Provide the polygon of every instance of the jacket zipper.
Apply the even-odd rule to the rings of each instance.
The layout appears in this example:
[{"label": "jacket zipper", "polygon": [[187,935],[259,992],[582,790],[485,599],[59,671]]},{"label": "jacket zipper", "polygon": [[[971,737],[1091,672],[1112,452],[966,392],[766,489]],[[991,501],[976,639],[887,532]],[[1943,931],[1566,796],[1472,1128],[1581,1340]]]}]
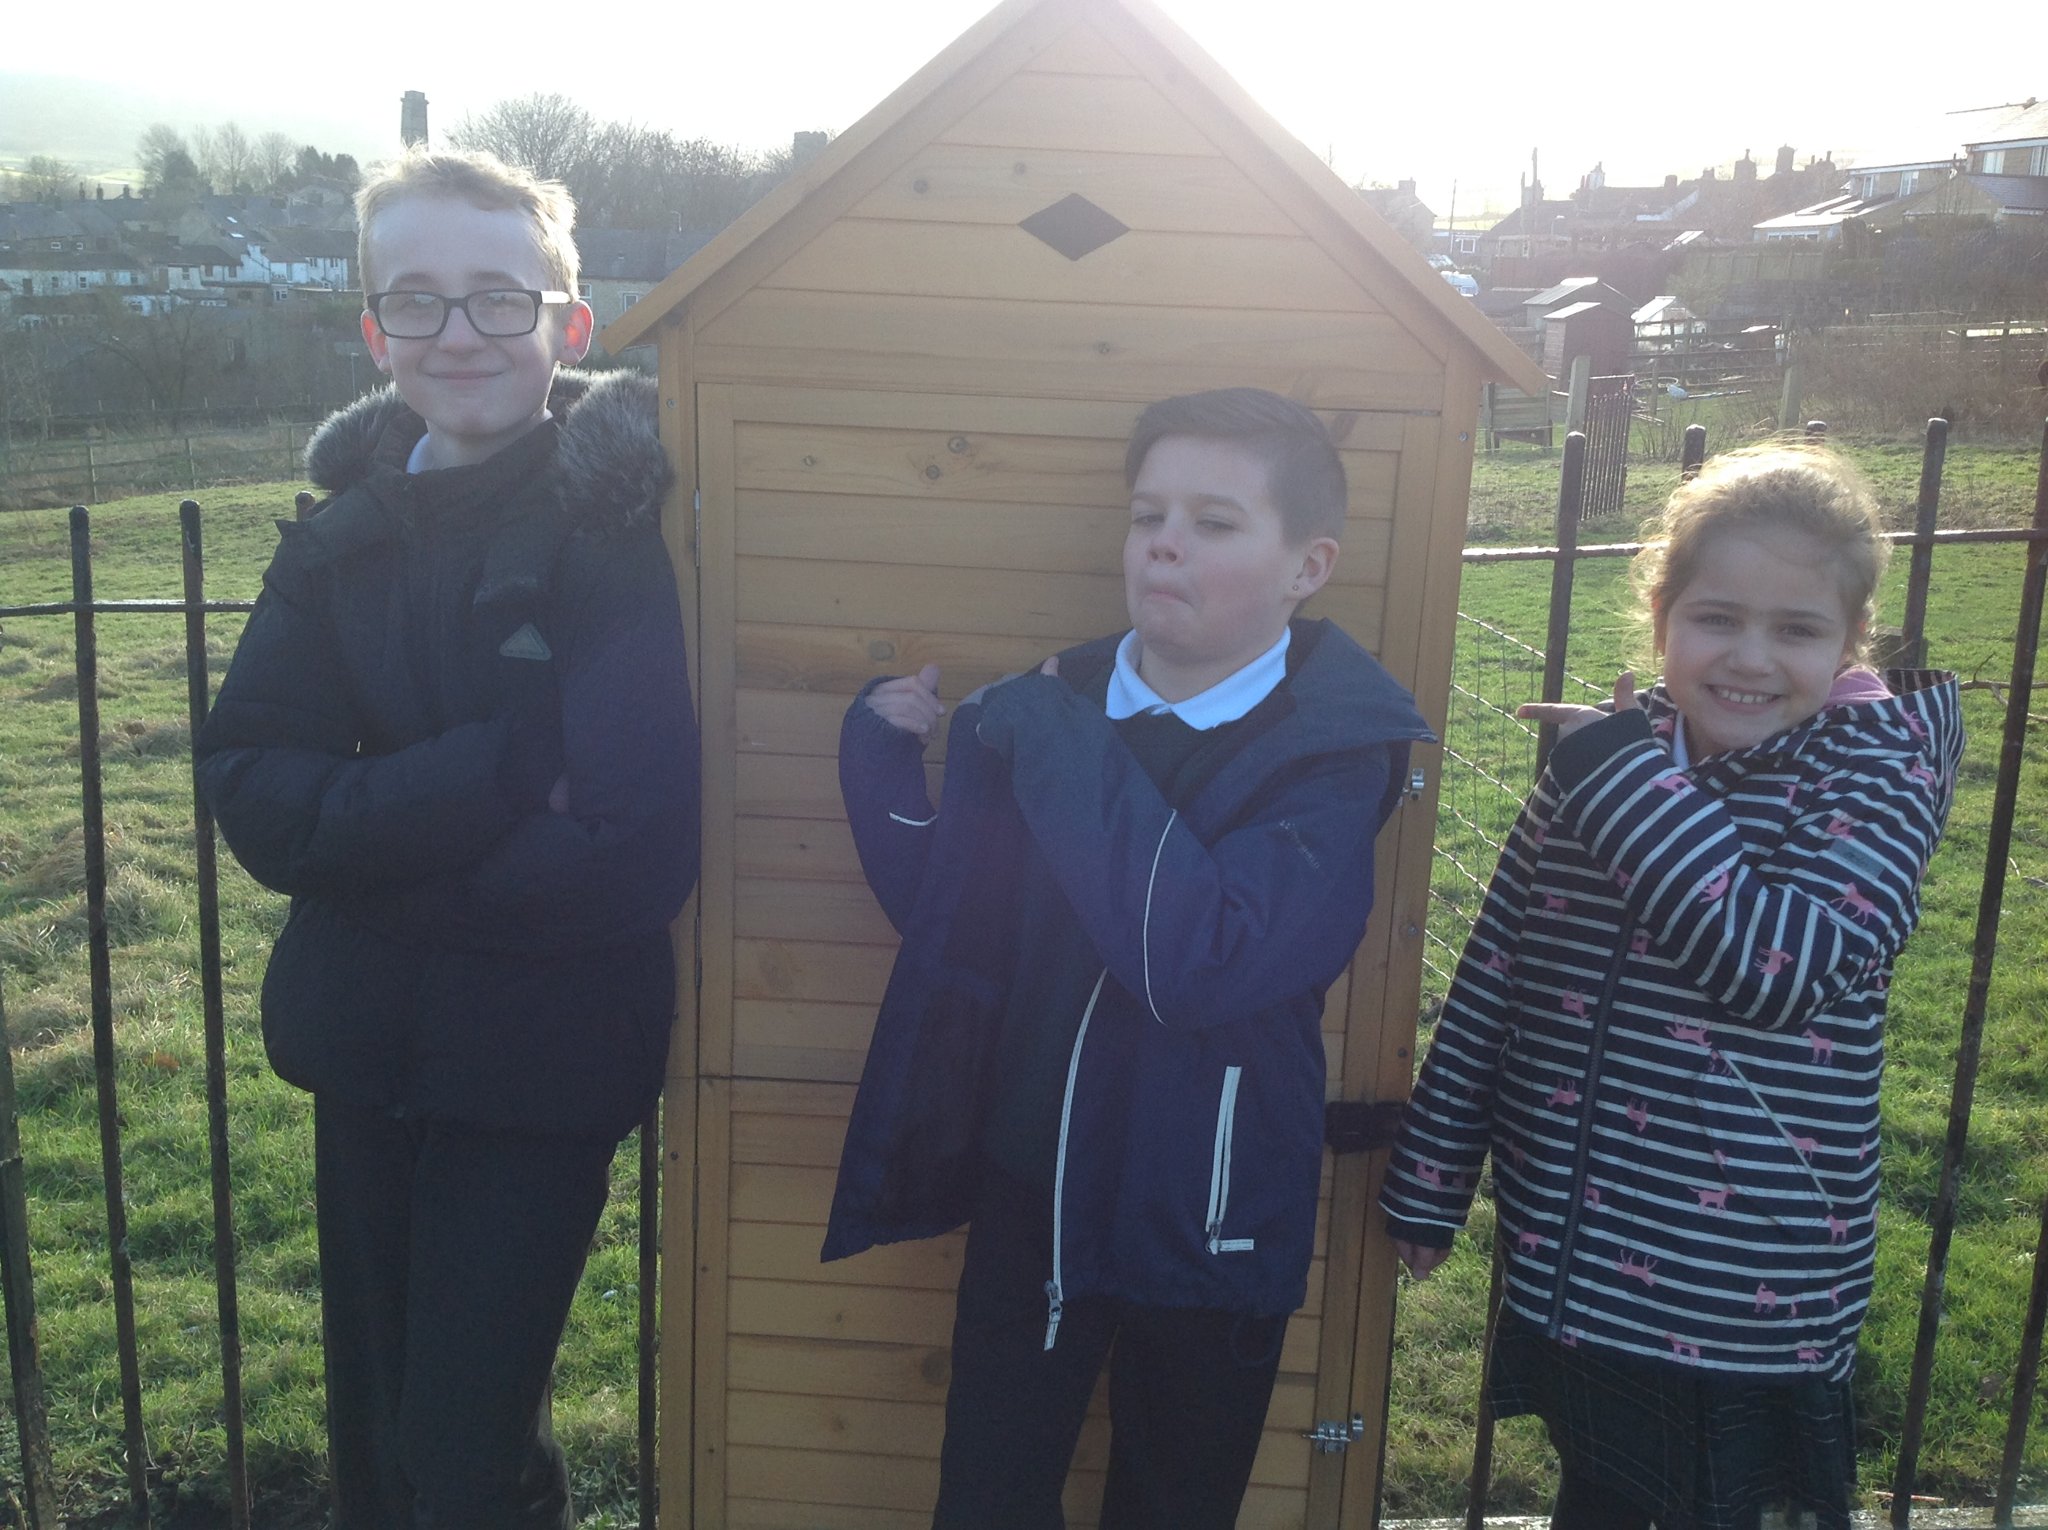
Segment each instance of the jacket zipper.
[{"label": "jacket zipper", "polygon": [[1099,976],[1088,1000],[1070,1056],[1062,1104],[1056,1161],[1052,1227],[1052,1271],[1045,1288],[1048,1299],[1048,1320],[1043,1348],[1049,1351],[1054,1347],[1063,1309],[1063,1215],[1064,1185],[1072,1110],[1080,1059],[1093,1012],[1108,974],[1106,967]]},{"label": "jacket zipper", "polygon": [[1215,1136],[1206,1228],[1208,1252],[1213,1255],[1228,1252],[1249,1251],[1254,1248],[1254,1239],[1223,1239],[1222,1230],[1227,1210],[1231,1173],[1231,1160],[1234,1130],[1234,1113],[1242,1072],[1242,1066],[1232,1065],[1226,1067]]},{"label": "jacket zipper", "polygon": [[1577,1136],[1571,1185],[1580,1192],[1568,1202],[1564,1231],[1560,1235],[1556,1284],[1546,1335],[1556,1341],[1562,1334],[1571,1259],[1585,1201],[1585,1179],[1589,1162],[1604,1044],[1613,998],[1628,953],[1626,945],[1618,950],[1606,976],[1599,995],[1589,1044],[1582,1117]]}]

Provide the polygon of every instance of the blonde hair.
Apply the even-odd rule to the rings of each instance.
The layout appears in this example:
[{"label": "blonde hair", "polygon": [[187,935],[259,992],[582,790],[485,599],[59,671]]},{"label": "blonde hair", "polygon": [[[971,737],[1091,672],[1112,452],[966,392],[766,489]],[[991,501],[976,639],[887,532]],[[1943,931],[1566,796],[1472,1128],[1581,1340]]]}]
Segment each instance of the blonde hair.
[{"label": "blonde hair", "polygon": [[1707,546],[1716,535],[1746,531],[1793,530],[1812,538],[1829,553],[1860,656],[1872,626],[1875,592],[1891,555],[1874,495],[1862,474],[1842,457],[1823,447],[1806,443],[1782,443],[1733,451],[1714,456],[1696,477],[1675,490],[1650,532],[1656,538],[1631,563],[1630,580],[1653,626],[1696,575]]},{"label": "blonde hair", "polygon": [[377,214],[398,201],[414,197],[458,199],[484,211],[512,209],[526,214],[549,282],[574,297],[578,295],[579,257],[572,233],[575,211],[572,197],[560,182],[541,179],[488,153],[429,149],[415,145],[360,189],[355,202],[359,228],[358,271],[366,295],[374,291],[370,271],[370,237]]}]

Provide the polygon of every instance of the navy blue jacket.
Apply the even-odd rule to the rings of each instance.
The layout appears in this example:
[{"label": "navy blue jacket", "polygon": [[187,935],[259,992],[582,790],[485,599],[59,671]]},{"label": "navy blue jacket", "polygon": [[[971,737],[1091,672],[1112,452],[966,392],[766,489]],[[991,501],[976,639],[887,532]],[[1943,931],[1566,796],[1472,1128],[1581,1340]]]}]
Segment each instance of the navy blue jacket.
[{"label": "navy blue jacket", "polygon": [[1100,957],[1068,1070],[1056,1181],[1052,1302],[1097,1293],[1149,1304],[1285,1314],[1305,1298],[1321,1163],[1325,1057],[1320,1025],[1325,990],[1353,957],[1371,911],[1373,839],[1398,799],[1409,742],[1431,737],[1408,695],[1356,642],[1327,622],[1295,622],[1287,680],[1242,720],[1243,743],[1181,810],[1169,806],[1085,689],[1114,658],[1115,637],[1063,653],[1058,677],[1030,674],[1002,683],[953,712],[940,814],[928,802],[919,739],[886,723],[859,698],[846,716],[840,754],[842,788],[867,880],[904,940],[880,1011],[846,1141],[823,1257],[947,1231],[968,1219],[980,1170],[979,1141],[1006,984],[1033,952],[1018,950],[1006,912],[1027,835],[1037,846]]},{"label": "navy blue jacket", "polygon": [[[693,886],[697,861],[697,752],[675,580],[657,518],[671,475],[657,442],[652,383],[625,373],[590,382],[565,373],[550,400],[555,417],[478,466],[408,476],[403,463],[425,426],[388,391],[362,401],[327,424],[307,452],[311,476],[334,496],[304,524],[288,525],[197,749],[201,784],[229,845],[255,879],[293,899],[263,982],[264,1033],[271,1062],[287,1081],[359,1104],[501,1129],[624,1135],[659,1092],[674,1009],[674,960],[667,927]],[[566,773],[569,812],[550,811],[549,788]]]}]

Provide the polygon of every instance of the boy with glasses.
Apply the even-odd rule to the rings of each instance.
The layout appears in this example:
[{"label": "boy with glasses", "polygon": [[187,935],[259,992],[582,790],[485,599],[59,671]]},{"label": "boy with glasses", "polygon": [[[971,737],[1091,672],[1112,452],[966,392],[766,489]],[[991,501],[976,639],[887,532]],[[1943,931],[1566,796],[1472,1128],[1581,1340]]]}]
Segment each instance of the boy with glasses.
[{"label": "boy with glasses", "polygon": [[393,385],[331,418],[308,447],[308,475],[331,495],[312,518],[286,530],[197,750],[202,784],[229,845],[256,879],[293,897],[263,984],[265,1047],[280,1075],[314,1094],[315,1167],[336,1530],[566,1530],[576,1524],[549,1407],[552,1360],[606,1195],[610,1157],[658,1094],[674,1006],[669,926],[693,886],[697,855],[697,754],[676,588],[658,517],[673,476],[657,442],[655,387],[637,374],[557,374],[587,352],[593,316],[579,300],[567,194],[485,156],[413,152],[359,194],[366,345]]}]

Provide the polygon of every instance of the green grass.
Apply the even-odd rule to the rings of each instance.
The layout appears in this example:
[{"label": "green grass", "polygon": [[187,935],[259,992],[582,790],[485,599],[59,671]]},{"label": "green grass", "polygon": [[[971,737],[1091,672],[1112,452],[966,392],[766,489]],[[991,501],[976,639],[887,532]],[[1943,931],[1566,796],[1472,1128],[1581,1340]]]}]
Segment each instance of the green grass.
[{"label": "green grass", "polygon": [[[106,616],[100,626],[113,964],[129,1208],[149,1437],[164,1511],[221,1502],[225,1469],[212,1267],[181,624],[167,616]],[[104,1512],[123,1499],[119,1404],[89,1032],[70,621],[41,617],[5,622],[0,645],[0,970],[15,1043],[45,1368],[67,1511]],[[1995,1475],[2048,1164],[2048,785],[2038,750],[2029,765],[2008,892],[1923,1465],[1924,1492],[1983,1500]],[[255,1030],[256,986],[283,907],[222,857],[222,909],[238,1250],[252,1472],[263,1526],[313,1525],[324,1466],[308,1100],[269,1075]],[[1908,1373],[1976,907],[2002,711],[1993,694],[1966,697],[1972,739],[1961,801],[1928,883],[1925,920],[1894,986],[1880,1275],[1860,1376],[1866,1487],[1887,1486]],[[1491,1219],[1482,1202],[1470,1237],[1431,1283],[1403,1287],[1385,1488],[1389,1514],[1455,1512],[1469,1467]],[[588,1528],[631,1522],[635,1447],[636,1159],[630,1142],[618,1158],[611,1204],[563,1346],[556,1412]],[[1528,736],[1491,710],[1536,695],[1539,662],[1486,630],[1461,627],[1453,744],[1503,784],[1447,773],[1432,936],[1450,946],[1529,774]],[[2009,667],[2021,554],[2003,547],[1943,550],[1929,618],[1937,662],[1996,679]],[[110,503],[93,513],[98,593],[107,598],[174,595],[179,583],[174,496]],[[206,492],[210,594],[252,597],[296,484]],[[1481,540],[1543,541],[1556,490],[1557,457],[1513,448],[1479,458],[1473,518]],[[1595,687],[1639,653],[1621,563],[1581,564],[1568,664]],[[0,514],[0,605],[67,598],[70,568],[62,513]],[[2030,454],[1957,448],[1946,506],[1960,524],[2023,519],[2034,467]],[[1468,568],[1461,606],[1534,648],[1543,642],[1547,565]],[[1525,1420],[1503,1426],[1495,1460],[1495,1506],[1528,1511],[1546,1503],[1555,1466],[1538,1430]],[[1918,455],[1876,446],[1859,452],[1891,510],[1911,506]],[[1656,463],[1632,469],[1631,513],[1654,509],[1676,469]],[[0,1486],[20,1481],[10,1397],[0,1387]],[[2036,1423],[2022,1498],[2048,1496],[2048,1432]],[[217,681],[239,631],[239,618],[213,619],[208,659]]]}]

